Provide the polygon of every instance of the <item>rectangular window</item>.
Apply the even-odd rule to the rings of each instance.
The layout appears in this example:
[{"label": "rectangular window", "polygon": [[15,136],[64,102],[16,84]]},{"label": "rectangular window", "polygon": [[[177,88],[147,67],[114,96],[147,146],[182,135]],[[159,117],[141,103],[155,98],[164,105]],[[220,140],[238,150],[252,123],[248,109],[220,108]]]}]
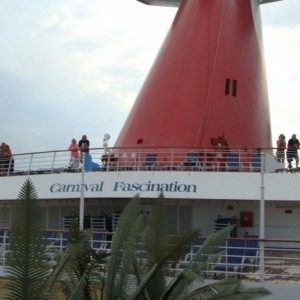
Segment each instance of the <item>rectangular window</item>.
[{"label": "rectangular window", "polygon": [[225,78],[225,95],[227,96],[232,95],[233,97],[237,97],[237,80],[232,80],[232,89],[231,86],[231,79],[227,78],[226,80]]},{"label": "rectangular window", "polygon": [[237,96],[237,80],[233,80],[233,91],[232,96],[235,97]]},{"label": "rectangular window", "polygon": [[168,220],[168,234],[174,235],[178,235],[181,234],[186,231],[192,229],[192,213],[193,211],[192,206],[181,206],[169,205],[167,206],[168,214],[167,218]]},{"label": "rectangular window", "polygon": [[230,91],[230,79],[227,78],[225,82],[225,95],[229,95]]}]

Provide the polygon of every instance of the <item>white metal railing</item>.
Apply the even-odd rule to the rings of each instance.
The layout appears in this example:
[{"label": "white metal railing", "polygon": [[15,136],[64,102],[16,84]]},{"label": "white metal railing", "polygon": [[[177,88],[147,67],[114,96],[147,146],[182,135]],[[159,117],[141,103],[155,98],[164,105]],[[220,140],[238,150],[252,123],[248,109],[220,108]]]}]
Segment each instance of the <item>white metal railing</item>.
[{"label": "white metal railing", "polygon": [[[233,148],[224,150],[221,148],[203,147],[199,148],[194,147],[192,148],[139,148],[133,147],[131,148],[95,148],[90,150],[85,166],[85,171],[202,171],[206,172],[209,171],[222,172],[226,171],[235,172],[260,172],[262,165],[262,158],[261,153],[271,155],[275,162],[275,154],[276,149],[265,149],[260,152],[256,149],[247,149]],[[0,174],[4,176],[36,174],[46,174],[81,171],[82,165],[78,170],[70,169],[70,151],[62,150],[64,151],[51,151],[19,154],[15,154],[6,169],[2,169]],[[299,168],[287,169],[287,163],[276,171],[283,172],[297,172]]]},{"label": "white metal railing", "polygon": [[[55,257],[51,255],[58,251],[64,251],[68,243],[68,239],[69,231],[65,230],[45,230],[45,241],[47,248],[47,252],[49,255],[48,259]],[[110,248],[111,240],[112,233],[106,232],[93,232],[92,238],[90,242],[91,242],[91,248],[98,252],[100,251],[104,252],[108,252]],[[6,228],[0,231],[0,266],[6,266],[6,257],[10,251],[10,245],[11,237],[10,228]]]},{"label": "white metal railing", "polygon": [[[205,273],[205,277],[212,279],[219,279],[233,277],[240,278],[246,281],[260,282],[293,283],[300,284],[300,240],[291,240],[255,239],[251,239],[251,245],[247,246],[248,238],[236,238],[234,239],[227,239],[224,245],[219,247],[221,253],[219,262],[215,263],[211,263]],[[178,266],[179,269],[186,267],[196,252],[192,244],[191,250],[185,258]],[[229,246],[231,241],[240,241],[240,246]],[[269,247],[264,247],[262,252],[259,251],[260,243],[265,243]],[[242,246],[242,243],[246,243],[246,247]],[[196,250],[202,247],[198,245]],[[202,243],[205,238],[201,237]],[[256,240],[257,245],[253,244]]]},{"label": "white metal railing", "polygon": [[[218,270],[214,268],[215,264],[211,264],[205,272],[206,277],[212,279],[218,279],[232,277],[238,277],[246,281],[261,282],[300,283],[300,240],[281,240],[263,239],[265,240],[255,239],[259,243],[263,242],[269,246],[264,248],[264,264],[262,267],[260,253],[257,247],[252,244],[243,249],[242,246],[229,247],[230,242],[237,240],[241,242],[247,243],[247,238],[232,238],[226,240],[224,245],[220,247],[221,255],[221,262],[227,262],[228,266],[222,270]],[[49,255],[49,260],[53,259],[55,251],[64,251],[68,241],[68,231],[64,230],[48,230],[44,232]],[[93,232],[91,242],[91,246],[95,251],[102,252],[109,252],[113,233],[109,232]],[[6,256],[9,252],[10,238],[10,229],[0,230],[0,265],[5,266],[5,260]],[[206,238],[202,236],[200,243],[196,242],[192,244],[189,252],[185,259],[183,259],[177,267],[177,271],[187,266],[190,260],[201,247]],[[229,258],[225,256],[231,250],[231,256],[235,255],[237,257],[241,256],[241,263],[237,263],[237,259],[233,268],[231,268],[233,262],[229,263]],[[142,244],[137,251],[137,255],[142,255],[143,247]],[[254,253],[251,258],[247,257],[247,252],[242,252],[246,250]],[[276,247],[271,246],[273,242]],[[291,245],[295,247],[290,248]]]}]

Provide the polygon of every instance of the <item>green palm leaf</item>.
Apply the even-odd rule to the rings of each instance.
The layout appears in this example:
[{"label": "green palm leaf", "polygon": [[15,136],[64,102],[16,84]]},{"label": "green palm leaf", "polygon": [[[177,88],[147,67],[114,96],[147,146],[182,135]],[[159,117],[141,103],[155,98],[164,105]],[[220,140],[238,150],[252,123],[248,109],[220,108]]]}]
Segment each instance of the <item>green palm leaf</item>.
[{"label": "green palm leaf", "polygon": [[222,252],[220,252],[220,246],[226,237],[227,237],[234,227],[234,225],[232,225],[216,232],[209,236],[193,257],[190,262],[187,266],[185,270],[182,271],[180,275],[177,276],[176,281],[172,283],[174,286],[170,287],[167,296],[171,299],[180,295],[185,295],[186,298],[190,292],[195,290],[195,285],[202,287],[206,273],[205,272],[209,270],[210,264],[216,262]]},{"label": "green palm leaf", "polygon": [[48,279],[49,283],[49,288],[52,292],[52,295],[56,295],[57,291],[62,289],[68,299],[97,299],[96,292],[97,282],[99,281],[98,268],[99,263],[103,262],[107,255],[108,254],[96,254],[90,245],[90,241],[92,232],[90,230],[84,231],[79,230],[78,222],[74,221],[71,225],[69,236],[69,241],[65,252],[61,256],[58,262],[57,266]]},{"label": "green palm leaf", "polygon": [[175,274],[174,269],[182,258],[185,256],[189,249],[191,240],[199,234],[199,229],[191,230],[183,235],[169,238],[167,235],[167,224],[165,202],[163,194],[160,194],[154,203],[153,208],[145,232],[145,250],[147,261],[147,270],[151,269],[156,264],[156,269],[149,278],[146,287],[151,299],[158,299],[167,293],[168,287],[169,277]]},{"label": "green palm leaf", "polygon": [[247,300],[258,299],[266,296],[270,294],[268,290],[262,287],[245,287],[240,280],[232,279],[226,279],[218,281],[206,285],[194,290],[193,292],[187,295],[177,298],[177,300],[237,300]]},{"label": "green palm leaf", "polygon": [[119,220],[115,235],[114,236],[112,241],[110,258],[107,267],[107,276],[105,281],[104,294],[104,299],[113,299],[122,295],[124,297],[129,291],[123,288],[126,282],[130,287],[131,283],[128,274],[133,274],[136,257],[136,250],[138,238],[143,228],[140,214],[139,199],[136,195],[128,204],[123,211]]},{"label": "green palm leaf", "polygon": [[37,201],[37,194],[31,181],[28,178],[25,182],[20,191],[16,208],[13,215],[11,234],[10,254],[8,255],[7,264],[5,270],[8,275],[8,282],[6,288],[10,291],[6,299],[20,300],[33,299],[47,299],[48,295],[41,296],[41,290],[44,290],[50,270],[50,265],[46,263],[45,259],[46,247],[40,214],[40,209]]}]

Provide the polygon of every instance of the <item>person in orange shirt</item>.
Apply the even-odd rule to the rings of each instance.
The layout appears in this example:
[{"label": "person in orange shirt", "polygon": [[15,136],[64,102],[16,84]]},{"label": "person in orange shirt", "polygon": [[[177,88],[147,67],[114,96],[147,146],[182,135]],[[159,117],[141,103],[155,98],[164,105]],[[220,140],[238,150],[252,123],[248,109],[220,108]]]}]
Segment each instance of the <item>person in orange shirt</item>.
[{"label": "person in orange shirt", "polygon": [[73,138],[70,145],[68,149],[71,153],[70,162],[70,166],[73,171],[78,171],[79,169],[80,160],[79,155],[79,148],[76,139]]},{"label": "person in orange shirt", "polygon": [[1,145],[0,158],[0,171],[2,175],[9,175],[9,174],[14,172],[14,158],[13,158],[11,150],[9,146],[3,142]]}]

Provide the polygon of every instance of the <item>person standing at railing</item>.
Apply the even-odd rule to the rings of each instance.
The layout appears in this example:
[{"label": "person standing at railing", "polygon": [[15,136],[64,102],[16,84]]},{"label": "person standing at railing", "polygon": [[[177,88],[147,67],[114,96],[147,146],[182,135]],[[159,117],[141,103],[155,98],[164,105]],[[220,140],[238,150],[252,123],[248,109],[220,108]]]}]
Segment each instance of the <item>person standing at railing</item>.
[{"label": "person standing at railing", "polygon": [[299,141],[296,137],[296,134],[293,134],[291,138],[288,142],[287,153],[288,168],[292,168],[291,162],[292,162],[294,158],[296,163],[296,168],[298,168],[299,160],[298,153],[299,145]]},{"label": "person standing at railing", "polygon": [[284,163],[285,154],[286,144],[285,136],[284,134],[280,134],[278,139],[276,143],[277,145],[276,157],[278,162],[283,163]]},{"label": "person standing at railing", "polygon": [[70,166],[72,170],[77,171],[79,170],[80,159],[79,156],[79,147],[77,143],[76,139],[73,138],[69,147],[68,150],[71,151]]},{"label": "person standing at railing", "polygon": [[83,134],[81,139],[78,144],[81,155],[81,163],[82,161],[82,153],[89,154],[89,149],[90,143],[88,139],[87,140],[87,135],[85,134]]},{"label": "person standing at railing", "polygon": [[1,145],[0,158],[0,171],[2,175],[6,175],[14,172],[14,158],[13,158],[11,150],[9,146],[3,142]]}]

